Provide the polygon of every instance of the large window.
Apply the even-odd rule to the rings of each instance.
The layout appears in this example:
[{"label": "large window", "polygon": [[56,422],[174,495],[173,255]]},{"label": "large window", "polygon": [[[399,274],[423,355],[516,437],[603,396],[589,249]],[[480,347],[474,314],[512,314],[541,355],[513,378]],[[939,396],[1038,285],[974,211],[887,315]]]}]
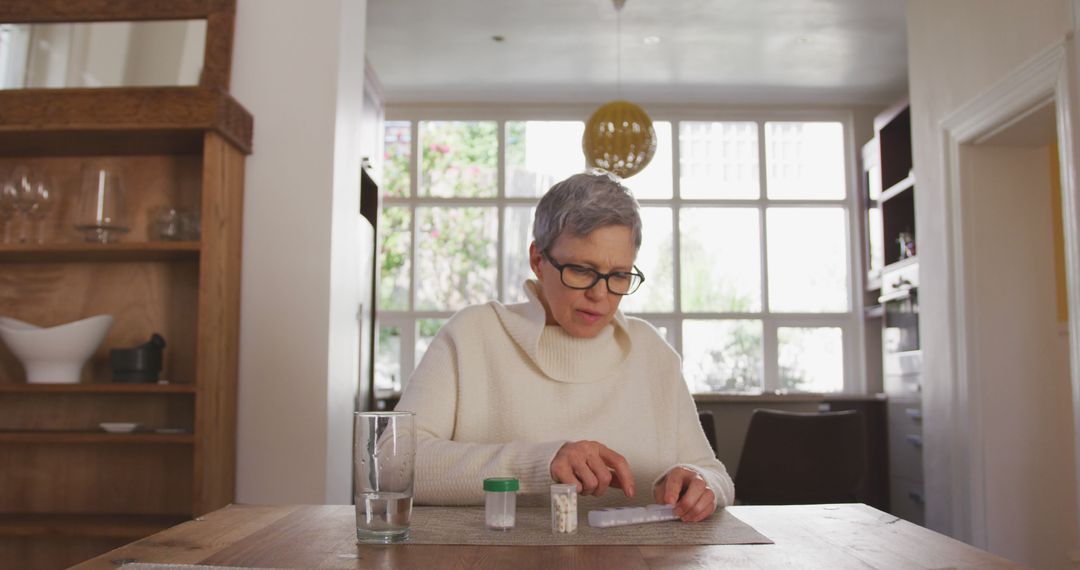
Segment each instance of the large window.
[{"label": "large window", "polygon": [[[859,320],[853,292],[852,204],[845,123],[837,117],[740,118],[736,120],[656,120],[658,151],[646,170],[625,181],[642,205],[644,240],[636,263],[648,277],[641,289],[621,302],[623,311],[651,321],[683,357],[684,377],[693,392],[857,391]],[[527,259],[533,211],[538,198],[555,182],[585,169],[580,144],[584,121],[491,119],[479,120],[431,120],[421,116],[387,122],[380,227],[381,260],[377,389],[382,394],[399,390],[439,328],[453,312],[469,304],[496,299],[509,303],[525,300],[520,286],[531,274]]]}]

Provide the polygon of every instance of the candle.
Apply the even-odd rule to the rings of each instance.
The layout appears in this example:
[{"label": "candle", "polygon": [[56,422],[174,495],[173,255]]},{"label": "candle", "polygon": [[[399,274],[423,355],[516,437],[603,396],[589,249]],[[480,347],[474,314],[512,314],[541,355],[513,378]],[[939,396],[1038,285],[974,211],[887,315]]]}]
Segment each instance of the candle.
[{"label": "candle", "polygon": [[104,196],[105,190],[105,180],[107,175],[107,171],[103,169],[98,170],[97,209],[96,220],[100,226],[102,224],[106,221],[104,218],[104,204],[105,200]]}]

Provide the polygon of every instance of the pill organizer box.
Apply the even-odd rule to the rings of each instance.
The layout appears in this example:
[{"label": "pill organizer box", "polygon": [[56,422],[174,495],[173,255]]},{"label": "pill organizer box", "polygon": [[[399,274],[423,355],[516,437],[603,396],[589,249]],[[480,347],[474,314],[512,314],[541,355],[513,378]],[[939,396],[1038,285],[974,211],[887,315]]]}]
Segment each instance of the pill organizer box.
[{"label": "pill organizer box", "polygon": [[675,520],[680,518],[673,513],[674,505],[667,505],[653,504],[642,507],[616,507],[593,510],[588,513],[588,522],[591,527],[607,527]]}]

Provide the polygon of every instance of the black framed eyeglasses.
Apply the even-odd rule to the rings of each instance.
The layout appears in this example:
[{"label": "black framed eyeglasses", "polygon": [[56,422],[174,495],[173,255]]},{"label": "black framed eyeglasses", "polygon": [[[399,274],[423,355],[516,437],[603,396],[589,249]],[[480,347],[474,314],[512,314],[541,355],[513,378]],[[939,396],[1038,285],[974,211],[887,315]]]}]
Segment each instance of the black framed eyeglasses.
[{"label": "black framed eyeglasses", "polygon": [[635,265],[632,272],[617,271],[604,274],[590,267],[572,264],[561,264],[554,260],[546,249],[541,252],[553,266],[560,271],[560,277],[563,284],[569,288],[579,290],[591,289],[597,282],[603,279],[609,292],[616,295],[624,296],[634,293],[646,279],[643,274]]}]

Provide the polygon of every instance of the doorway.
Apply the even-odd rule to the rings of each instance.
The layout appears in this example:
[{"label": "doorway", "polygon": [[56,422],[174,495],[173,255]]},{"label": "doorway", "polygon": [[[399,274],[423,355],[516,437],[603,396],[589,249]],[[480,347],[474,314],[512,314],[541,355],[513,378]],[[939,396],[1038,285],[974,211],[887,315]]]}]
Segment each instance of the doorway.
[{"label": "doorway", "polygon": [[1039,568],[1063,567],[1077,535],[1077,502],[1064,249],[1055,103],[1051,100],[1019,114],[1000,128],[959,147],[957,164],[962,182],[954,191],[960,192],[966,315],[965,339],[973,419],[981,428],[979,453],[981,488],[970,489],[981,506],[983,547],[1013,560]]}]

